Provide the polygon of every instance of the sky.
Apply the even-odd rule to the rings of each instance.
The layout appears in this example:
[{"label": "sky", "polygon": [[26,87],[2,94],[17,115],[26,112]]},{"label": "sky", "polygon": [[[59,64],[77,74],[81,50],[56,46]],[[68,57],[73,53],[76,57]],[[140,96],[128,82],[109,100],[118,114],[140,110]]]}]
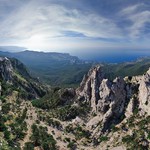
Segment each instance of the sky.
[{"label": "sky", "polygon": [[16,46],[25,47],[32,50],[52,51],[61,52],[69,52],[73,54],[87,53],[91,54],[94,53],[96,54],[100,52],[101,54],[114,53],[119,53],[126,52],[134,54],[135,53],[143,53],[150,54],[150,0],[0,0],[0,46]]}]

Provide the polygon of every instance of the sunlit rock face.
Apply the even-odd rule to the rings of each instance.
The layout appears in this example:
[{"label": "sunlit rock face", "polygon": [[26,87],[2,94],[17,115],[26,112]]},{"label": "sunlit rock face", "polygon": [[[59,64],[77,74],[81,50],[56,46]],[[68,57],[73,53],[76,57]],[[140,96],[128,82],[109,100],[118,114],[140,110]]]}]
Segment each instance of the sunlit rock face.
[{"label": "sunlit rock face", "polygon": [[0,71],[1,79],[2,79],[8,82],[12,82],[11,81],[13,74],[13,68],[11,62],[8,58],[4,57],[0,57]]},{"label": "sunlit rock face", "polygon": [[[84,78],[80,85],[80,86],[76,91],[78,99],[78,100],[83,101],[89,104],[91,108],[91,113],[96,115],[96,121],[93,121],[93,117],[88,123],[88,127],[93,128],[91,127],[95,126],[101,122],[103,129],[102,127],[103,130],[108,129],[111,124],[115,124],[119,121],[122,116],[128,117],[132,116],[135,111],[139,111],[141,115],[146,114],[150,115],[150,68],[147,72],[147,73],[142,76],[133,76],[130,80],[130,77],[123,78],[119,77],[116,77],[113,81],[109,81],[111,80],[105,78],[105,76],[103,72],[102,66],[96,66],[92,68]],[[98,122],[97,120],[98,117]]]},{"label": "sunlit rock face", "polygon": [[79,98],[83,98],[85,101],[90,103],[92,108],[92,111],[96,112],[96,106],[98,102],[99,98],[99,87],[104,77],[103,73],[100,66],[97,66],[91,69],[90,70],[87,75],[84,76],[83,80],[80,85],[81,86],[77,89],[77,93],[79,96]]},{"label": "sunlit rock face", "polygon": [[121,116],[124,110],[126,96],[125,85],[125,81],[121,78],[118,77],[112,82],[107,79],[105,79],[103,71],[101,66],[97,66],[93,68],[92,68],[87,75],[88,76],[85,76],[80,86],[77,90],[78,98],[90,103],[91,109],[92,112],[97,114],[100,116],[99,119],[99,120],[103,122],[104,128],[108,126],[108,122],[113,122],[117,118]]},{"label": "sunlit rock face", "polygon": [[0,83],[0,97],[1,95],[2,89],[1,85],[1,81]]},{"label": "sunlit rock face", "polygon": [[147,73],[143,75],[139,83],[140,84],[139,87],[139,108],[140,108],[142,113],[148,113],[146,114],[150,115],[150,69],[146,72]]}]

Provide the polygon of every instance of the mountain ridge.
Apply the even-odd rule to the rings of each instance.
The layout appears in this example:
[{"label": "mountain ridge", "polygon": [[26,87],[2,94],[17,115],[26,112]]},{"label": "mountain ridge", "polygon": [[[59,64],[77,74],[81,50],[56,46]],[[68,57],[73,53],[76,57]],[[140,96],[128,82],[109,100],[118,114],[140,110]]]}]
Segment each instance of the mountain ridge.
[{"label": "mountain ridge", "polygon": [[[35,78],[31,77],[27,70],[27,69],[20,61],[13,58],[14,59],[10,58],[12,59],[5,57],[0,57],[0,70],[1,74],[0,78],[4,85],[2,86],[9,86],[11,89],[11,86],[15,88],[18,88],[23,91],[27,94],[28,99],[30,99],[29,97],[31,97],[31,99],[36,98],[43,96],[46,94],[46,90],[44,89],[44,85],[42,88],[42,84]],[[9,89],[4,89],[6,90],[5,92]],[[37,89],[39,88],[40,90]]]},{"label": "mountain ridge", "polygon": [[[47,54],[47,53],[31,51],[26,52],[22,52],[18,53],[17,52],[18,56],[11,56],[15,53],[1,52],[0,53],[1,56],[14,57],[24,63],[28,68],[28,69],[33,76],[39,77],[40,81],[41,81],[49,85],[55,86],[66,87],[77,87],[80,83],[81,82],[84,75],[85,74],[87,74],[88,70],[93,66],[100,63],[96,62],[83,61],[76,57],[68,55],[68,54],[54,53],[56,57],[50,57],[51,53]],[[145,58],[145,57],[141,59],[140,63],[139,60],[127,63],[110,64],[102,63],[101,63],[104,67],[104,69],[107,75],[107,77],[113,80],[116,76],[120,76],[124,77],[130,74],[131,76],[135,75],[142,74],[148,69],[150,62],[150,58],[149,57]],[[28,54],[28,52],[30,53],[32,54]],[[43,54],[43,56],[40,55]]]},{"label": "mountain ridge", "polygon": [[[51,149],[55,150],[62,149],[74,150],[78,149],[80,150],[84,149],[91,150],[111,150],[119,148],[124,150],[131,149],[148,150],[150,146],[150,118],[149,114],[150,100],[150,68],[145,74],[138,76],[117,77],[112,81],[105,76],[105,71],[102,65],[97,65],[91,68],[87,74],[83,79],[79,87],[75,89],[73,88],[52,88],[48,91],[47,87],[42,87],[38,80],[34,80],[31,76],[25,73],[26,69],[21,67],[24,71],[16,72],[15,68],[20,69],[20,64],[23,65],[22,63],[16,60],[12,60],[9,58],[4,57],[0,59],[0,67],[1,69],[0,74],[1,84],[0,89],[1,93],[0,102],[0,137],[1,143],[0,148],[10,150],[26,150],[45,149],[43,150]],[[43,90],[48,93],[37,97],[38,92],[28,96],[21,95],[23,89],[28,95],[36,87],[39,91]],[[13,84],[16,87],[12,87]]]},{"label": "mountain ridge", "polygon": [[91,66],[91,63],[86,61],[83,61],[76,57],[77,56],[72,56],[68,54],[56,53],[47,53],[31,51],[25,51],[27,52],[12,53],[0,52],[0,56],[14,57],[17,59],[18,59],[24,63],[28,68],[33,75],[34,76],[38,76],[40,80],[46,83],[54,86],[54,85],[58,86],[65,85],[75,85],[81,81],[82,77],[82,75],[86,73]]}]

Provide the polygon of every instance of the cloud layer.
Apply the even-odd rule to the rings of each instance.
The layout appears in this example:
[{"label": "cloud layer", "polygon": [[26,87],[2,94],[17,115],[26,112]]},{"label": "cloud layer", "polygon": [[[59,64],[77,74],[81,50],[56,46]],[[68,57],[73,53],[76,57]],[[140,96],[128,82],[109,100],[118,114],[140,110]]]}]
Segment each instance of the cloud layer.
[{"label": "cloud layer", "polygon": [[95,48],[97,49],[105,47],[114,48],[119,47],[135,47],[148,48],[150,45],[150,4],[147,0],[143,0],[140,4],[138,0],[134,0],[134,3],[127,0],[126,1],[120,0],[115,0],[115,3],[108,0],[104,0],[91,2],[90,0],[78,0],[74,1],[66,0],[25,0],[27,1],[19,0],[13,0],[13,4],[11,0],[0,0],[0,45],[13,45],[24,46],[31,49],[59,50],[72,49],[88,49]]}]

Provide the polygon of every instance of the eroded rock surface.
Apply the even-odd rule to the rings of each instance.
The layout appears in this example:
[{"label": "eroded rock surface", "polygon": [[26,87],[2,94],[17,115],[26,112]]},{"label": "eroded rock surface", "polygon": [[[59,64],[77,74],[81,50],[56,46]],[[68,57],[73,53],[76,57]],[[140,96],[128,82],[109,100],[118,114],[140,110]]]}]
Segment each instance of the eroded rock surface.
[{"label": "eroded rock surface", "polygon": [[147,73],[143,75],[139,83],[140,84],[139,87],[139,107],[143,113],[148,113],[146,114],[150,115],[150,69],[146,72]]},{"label": "eroded rock surface", "polygon": [[84,78],[80,86],[76,91],[79,100],[81,100],[89,103],[91,107],[91,113],[97,116],[98,120],[99,121],[93,121],[93,118],[90,119],[87,125],[88,127],[92,128],[93,126],[97,126],[97,125],[100,121],[102,125],[102,130],[107,130],[112,124],[116,124],[124,117],[122,116],[129,117],[136,111],[141,110],[142,113],[147,113],[149,116],[150,114],[150,69],[148,70],[146,74],[142,76],[128,77],[124,78],[118,77],[112,81],[107,80],[102,70],[102,66],[95,66],[95,67],[91,69],[87,75]]},{"label": "eroded rock surface", "polygon": [[8,58],[4,57],[0,57],[0,74],[2,79],[8,82],[12,82],[11,81],[13,74],[13,68],[11,62]]}]

